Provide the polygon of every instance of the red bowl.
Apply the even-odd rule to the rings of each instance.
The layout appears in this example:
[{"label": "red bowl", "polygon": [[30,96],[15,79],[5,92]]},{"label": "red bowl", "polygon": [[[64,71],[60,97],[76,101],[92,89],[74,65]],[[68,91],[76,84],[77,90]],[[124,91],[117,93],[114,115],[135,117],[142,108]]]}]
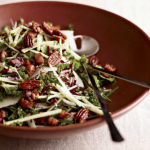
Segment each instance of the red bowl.
[{"label": "red bowl", "polygon": [[[88,6],[78,4],[62,2],[24,2],[20,3],[17,3],[5,5],[0,6],[0,27],[4,26],[4,25],[9,23],[9,19],[18,20],[22,17],[27,22],[34,20],[38,22],[46,21],[53,22],[54,25],[61,25],[62,28],[66,28],[68,24],[73,23],[75,26],[75,35],[88,35],[94,38],[99,42],[100,46],[100,50],[96,55],[99,57],[101,64],[109,63],[113,64],[117,67],[118,73],[135,79],[150,83],[150,72],[149,68],[150,60],[149,58],[150,54],[150,45],[149,38],[142,30],[132,23],[125,19],[119,16],[104,10]],[[50,127],[38,128],[34,129],[29,127],[7,126],[0,124],[0,133],[6,135],[17,137],[32,138],[49,138],[62,137],[76,134],[84,132],[101,126],[105,122],[103,118],[97,118],[88,121],[82,124],[77,124],[65,126],[57,127]],[[135,106],[144,99],[148,93],[148,89],[127,82],[120,80],[116,80],[118,81],[117,86],[120,86],[119,90],[114,93],[111,97],[112,101],[109,105],[109,109],[112,113],[112,117],[115,118],[120,116],[127,112]]]}]

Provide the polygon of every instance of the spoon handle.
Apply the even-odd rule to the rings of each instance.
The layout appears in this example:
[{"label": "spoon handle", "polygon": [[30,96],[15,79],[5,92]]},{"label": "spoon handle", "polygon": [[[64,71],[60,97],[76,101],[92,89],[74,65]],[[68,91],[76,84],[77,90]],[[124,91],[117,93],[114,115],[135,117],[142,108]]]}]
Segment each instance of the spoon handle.
[{"label": "spoon handle", "polygon": [[147,88],[149,88],[150,90],[150,84],[137,80],[130,78],[129,77],[114,73],[109,71],[94,67],[91,68],[94,70],[99,71],[103,73],[105,73],[109,75],[113,76],[119,79],[121,79],[128,82],[133,83],[140,86]]},{"label": "spoon handle", "polygon": [[101,105],[104,115],[110,131],[111,136],[113,141],[118,142],[120,142],[124,140],[123,138],[116,127],[111,117],[104,101],[95,82],[95,80],[94,80],[92,75],[89,69],[85,67],[86,70],[88,74],[92,85],[94,90]]}]

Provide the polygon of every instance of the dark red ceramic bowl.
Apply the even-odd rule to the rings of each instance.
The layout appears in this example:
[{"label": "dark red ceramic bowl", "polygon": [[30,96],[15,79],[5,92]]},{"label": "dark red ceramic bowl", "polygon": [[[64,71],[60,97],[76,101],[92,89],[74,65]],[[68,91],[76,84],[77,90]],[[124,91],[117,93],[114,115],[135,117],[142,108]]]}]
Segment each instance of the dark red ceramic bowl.
[{"label": "dark red ceramic bowl", "polygon": [[[83,5],[71,3],[57,2],[25,2],[21,3],[17,3],[5,5],[0,6],[0,27],[4,26],[4,25],[9,23],[9,19],[18,20],[22,17],[27,22],[33,20],[38,22],[47,21],[53,22],[54,25],[61,25],[62,28],[66,28],[69,23],[73,23],[75,26],[75,34],[82,35],[88,35],[94,38],[99,42],[100,46],[100,50],[97,54],[100,60],[101,64],[110,63],[114,64],[117,67],[118,73],[135,79],[150,83],[150,72],[149,68],[150,60],[149,58],[150,54],[150,46],[149,37],[139,28],[132,23],[125,19],[119,16],[101,9]],[[7,126],[0,124],[0,134],[2,134],[16,137],[33,138],[49,138],[62,137],[76,134],[84,132],[101,126],[105,121],[101,118],[98,118],[87,121],[86,123],[59,127],[50,127],[38,128],[34,129],[29,127]],[[148,89],[126,82],[121,80],[117,80],[118,82],[119,90],[111,96],[112,101],[109,105],[109,109],[112,113],[112,117],[115,118],[120,116],[127,112],[135,106],[145,98],[148,93]]]}]

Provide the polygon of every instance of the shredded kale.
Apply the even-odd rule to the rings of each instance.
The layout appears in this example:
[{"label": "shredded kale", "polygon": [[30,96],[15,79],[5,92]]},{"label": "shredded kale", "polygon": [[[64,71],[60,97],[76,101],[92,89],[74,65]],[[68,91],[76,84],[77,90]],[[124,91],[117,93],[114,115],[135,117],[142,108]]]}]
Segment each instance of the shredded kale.
[{"label": "shredded kale", "polygon": [[19,74],[23,79],[28,80],[30,79],[28,78],[30,78],[28,74],[25,73],[25,67],[23,66],[19,68],[18,71]]},{"label": "shredded kale", "polygon": [[9,84],[2,83],[2,87],[4,88],[7,95],[11,95],[16,96],[20,95],[22,92],[23,91],[19,91],[19,88],[15,86],[9,87],[11,86],[6,86]]},{"label": "shredded kale", "polygon": [[4,66],[2,65],[0,65],[0,70],[1,72],[4,68]]},{"label": "shredded kale", "polygon": [[69,125],[74,123],[73,120],[69,119],[68,119],[59,119],[60,123],[60,125],[58,126]]}]

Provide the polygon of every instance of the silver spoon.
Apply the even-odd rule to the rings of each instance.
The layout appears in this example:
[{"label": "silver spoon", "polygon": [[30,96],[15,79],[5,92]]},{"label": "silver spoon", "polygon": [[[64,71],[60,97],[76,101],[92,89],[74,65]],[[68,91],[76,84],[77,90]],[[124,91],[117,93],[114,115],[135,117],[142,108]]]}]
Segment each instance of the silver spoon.
[{"label": "silver spoon", "polygon": [[94,38],[84,35],[76,35],[78,36],[74,36],[75,41],[78,37],[79,38],[81,39],[81,48],[80,49],[72,50],[75,51],[77,54],[82,55],[83,54],[87,57],[91,56],[95,54],[99,51],[99,44]]}]

